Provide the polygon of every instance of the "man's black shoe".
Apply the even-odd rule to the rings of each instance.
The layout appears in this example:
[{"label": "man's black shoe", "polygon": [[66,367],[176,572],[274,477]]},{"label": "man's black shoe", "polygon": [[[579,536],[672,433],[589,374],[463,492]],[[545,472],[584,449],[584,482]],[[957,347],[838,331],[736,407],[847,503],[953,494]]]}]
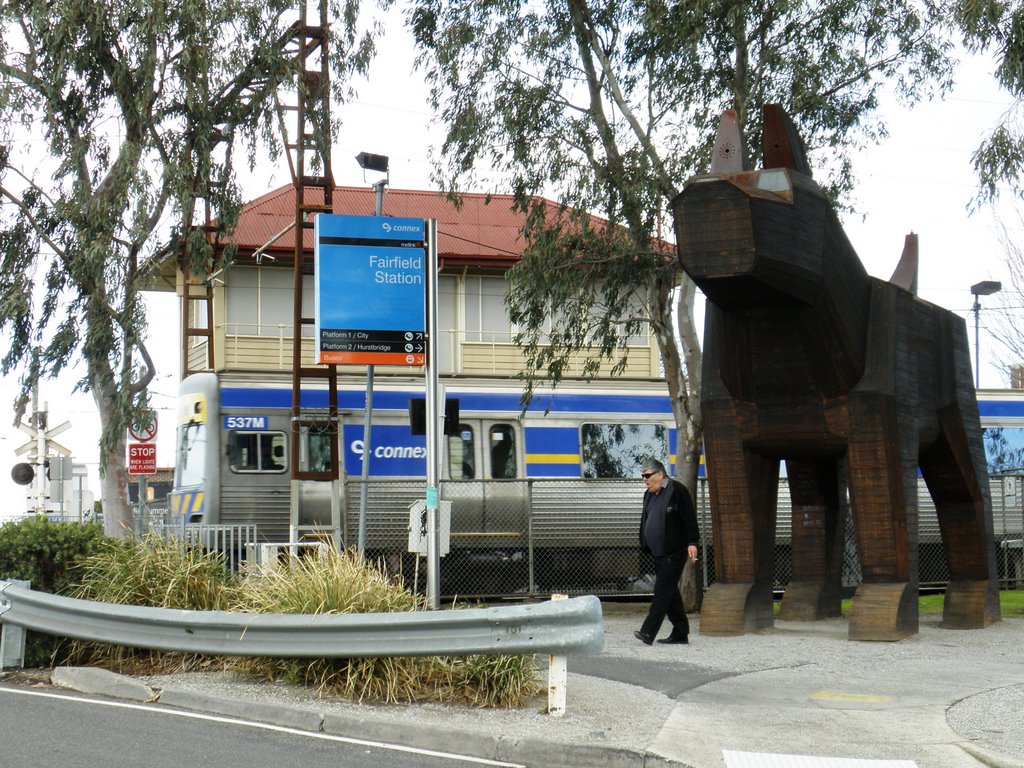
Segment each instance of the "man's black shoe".
[{"label": "man's black shoe", "polygon": [[648,645],[652,645],[653,641],[653,638],[647,635],[638,629],[637,631],[634,631],[634,636],[645,644]]},{"label": "man's black shoe", "polygon": [[656,641],[660,644],[688,644],[688,636],[684,635],[680,636],[670,636],[669,637]]}]

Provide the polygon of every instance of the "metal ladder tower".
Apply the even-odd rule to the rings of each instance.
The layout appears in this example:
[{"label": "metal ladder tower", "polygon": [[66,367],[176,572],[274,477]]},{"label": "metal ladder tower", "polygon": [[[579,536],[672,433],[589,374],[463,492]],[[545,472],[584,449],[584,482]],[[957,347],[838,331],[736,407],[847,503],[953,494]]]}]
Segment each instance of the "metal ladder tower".
[{"label": "metal ladder tower", "polygon": [[[290,461],[291,493],[290,540],[299,541],[306,535],[331,535],[339,547],[342,540],[337,368],[333,365],[315,365],[303,351],[304,329],[314,327],[313,307],[303,307],[303,283],[305,276],[314,277],[313,240],[313,216],[332,212],[335,185],[331,162],[331,151],[328,0],[311,3],[299,0],[299,19],[293,28],[293,42],[298,70],[294,105],[282,105],[282,126],[287,127],[287,113],[293,113],[294,134],[285,143],[295,191],[295,218],[294,222],[292,376]],[[331,483],[331,521],[328,527],[305,520],[302,509],[303,483]],[[330,458],[328,469],[309,467],[309,456],[303,456],[304,439],[311,430],[329,436]],[[327,408],[314,409],[302,401],[305,382],[327,383]]]},{"label": "metal ladder tower", "polygon": [[[340,461],[336,365],[315,365],[303,353],[304,328],[313,328],[312,307],[303,308],[303,280],[314,273],[312,242],[313,215],[333,212],[334,179],[331,165],[330,82],[328,0],[298,0],[298,16],[284,42],[284,50],[297,67],[293,101],[285,103],[279,90],[276,94],[279,123],[295,193],[293,296],[291,435],[289,460],[291,485],[291,537],[294,542],[310,531],[330,534],[341,544]],[[202,188],[196,190],[196,204],[183,215],[184,239],[199,232],[208,240],[213,256],[201,272],[190,267],[183,240],[179,260],[182,277],[182,378],[194,372],[215,370],[214,300],[217,257],[221,246],[208,195],[216,181],[207,178]],[[329,526],[303,524],[301,505],[304,482],[331,482],[331,521]],[[310,430],[330,437],[328,468],[309,469],[309,460],[302,449],[303,439]],[[327,390],[327,408],[314,409],[303,403],[302,393],[304,382],[324,382]],[[196,215],[201,200],[202,214]],[[205,356],[200,352],[205,340]]]}]

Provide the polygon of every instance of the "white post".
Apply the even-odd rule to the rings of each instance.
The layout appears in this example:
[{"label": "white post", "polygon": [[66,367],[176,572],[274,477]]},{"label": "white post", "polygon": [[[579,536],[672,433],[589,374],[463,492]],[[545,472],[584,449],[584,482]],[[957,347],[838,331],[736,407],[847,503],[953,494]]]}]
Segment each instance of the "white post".
[{"label": "white post", "polygon": [[[566,712],[567,659],[566,655],[549,655],[548,696],[547,714],[556,717],[562,717]],[[551,601],[568,599],[566,594],[552,594]]]},{"label": "white post", "polygon": [[[21,627],[5,623],[0,626],[0,671],[7,669],[19,669],[24,668],[25,658],[26,631]],[[12,580],[9,583],[15,586],[26,588],[30,587],[30,581]],[[5,599],[0,595],[0,607],[4,607]]]},{"label": "white post", "polygon": [[[372,419],[375,369],[373,364],[369,364],[367,368],[363,438],[363,451],[361,469],[360,504],[359,511],[357,541],[357,551],[361,554],[365,553],[366,530],[367,520],[367,500],[371,442]],[[378,217],[382,216],[384,190],[389,180],[385,179],[375,183],[373,187],[375,191],[375,206],[374,215]]]},{"label": "white post", "polygon": [[439,411],[438,398],[437,335],[437,301],[438,297],[437,276],[437,222],[429,219],[426,223],[427,245],[427,315],[426,320],[427,346],[425,394],[426,428],[426,476],[427,550],[427,580],[426,591],[430,609],[436,610],[440,607],[439,540],[438,511],[439,507],[440,447],[441,422],[438,415],[443,413],[443,406]]}]

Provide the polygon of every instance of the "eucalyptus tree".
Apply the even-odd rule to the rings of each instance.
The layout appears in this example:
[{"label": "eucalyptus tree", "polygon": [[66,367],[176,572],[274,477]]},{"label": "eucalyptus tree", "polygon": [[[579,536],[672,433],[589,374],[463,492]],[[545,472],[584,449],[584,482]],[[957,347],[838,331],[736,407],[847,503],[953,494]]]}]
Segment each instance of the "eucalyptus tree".
[{"label": "eucalyptus tree", "polygon": [[1014,104],[1002,117],[974,154],[973,161],[980,181],[979,202],[992,201],[998,196],[999,185],[1008,184],[1019,198],[1024,192],[1024,103],[1024,4],[1002,0],[957,0],[954,4],[954,17],[962,30],[967,47],[974,52],[991,52],[997,62],[993,77],[1014,97]]},{"label": "eucalyptus tree", "polygon": [[[1000,221],[998,235],[1001,247],[1007,280],[1003,282],[1000,290],[994,296],[986,297],[985,312],[981,312],[980,300],[976,296],[975,315],[974,321],[996,342],[992,353],[995,363],[1002,371],[1011,387],[1016,389],[1024,387],[1024,320],[1022,300],[1024,296],[1024,246],[1021,242],[1020,232],[1024,227],[1024,214],[1018,212],[1016,222]],[[1004,467],[1024,467],[1024,461],[1012,464],[1003,463]],[[993,455],[999,454],[993,449]]]},{"label": "eucalyptus tree", "polygon": [[[507,307],[527,356],[527,399],[540,377],[559,383],[573,354],[590,354],[585,374],[592,376],[602,363],[623,371],[625,341],[649,327],[657,341],[677,424],[677,477],[694,486],[701,438],[699,407],[700,345],[693,319],[694,286],[678,273],[672,247],[665,245],[668,205],[689,175],[706,170],[719,114],[733,108],[748,135],[756,138],[761,105],[781,102],[800,126],[814,166],[823,170],[822,184],[838,202],[853,186],[852,156],[886,132],[876,111],[880,89],[889,85],[905,104],[948,87],[952,62],[939,7],[914,0],[753,0],[533,0],[523,3],[494,0],[414,0],[409,19],[436,110],[447,131],[437,178],[448,191],[489,183],[509,189],[528,215],[526,253],[511,273]],[[556,214],[539,204],[538,195],[554,196],[564,207]],[[499,182],[490,182],[478,168],[497,169]]]},{"label": "eucalyptus tree", "polygon": [[[125,462],[125,431],[145,410],[153,366],[145,344],[147,325],[141,293],[153,276],[163,242],[172,254],[183,239],[190,271],[202,275],[230,260],[230,252],[210,242],[229,233],[241,206],[233,150],[245,148],[251,164],[261,144],[279,151],[274,104],[276,92],[290,88],[297,60],[289,44],[298,12],[290,0],[167,2],[160,0],[5,0],[0,11],[0,324],[11,343],[0,364],[3,375],[19,374],[22,394],[15,406],[17,422],[38,379],[60,375],[81,359],[85,372],[76,386],[92,394],[101,418],[100,465],[106,533],[118,535],[130,529]],[[332,88],[340,98],[352,73],[365,67],[373,42],[355,30],[358,0],[334,0],[330,36]],[[210,234],[192,225],[207,225],[206,206],[214,224]]]}]

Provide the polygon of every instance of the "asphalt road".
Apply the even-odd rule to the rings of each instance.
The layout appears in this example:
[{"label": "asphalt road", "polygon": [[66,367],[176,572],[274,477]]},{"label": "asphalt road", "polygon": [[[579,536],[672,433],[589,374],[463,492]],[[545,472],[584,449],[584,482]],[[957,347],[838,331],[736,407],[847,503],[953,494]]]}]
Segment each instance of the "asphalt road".
[{"label": "asphalt road", "polygon": [[307,768],[470,768],[474,765],[506,766],[511,764],[440,754],[432,751],[397,746],[177,710],[151,704],[136,704],[22,686],[2,685],[0,689],[0,768],[162,768],[181,768],[191,766],[265,768],[300,766]]}]

